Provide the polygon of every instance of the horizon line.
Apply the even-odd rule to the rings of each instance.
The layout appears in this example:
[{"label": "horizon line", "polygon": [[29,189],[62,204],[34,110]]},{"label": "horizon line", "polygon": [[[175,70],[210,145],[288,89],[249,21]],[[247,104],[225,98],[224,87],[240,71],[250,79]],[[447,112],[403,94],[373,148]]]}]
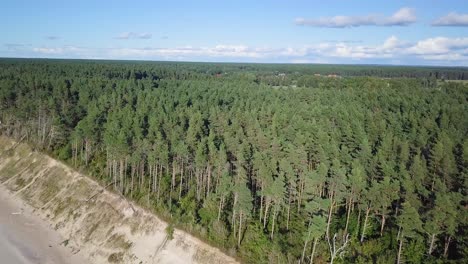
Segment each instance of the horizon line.
[{"label": "horizon line", "polygon": [[321,65],[325,66],[327,65],[334,66],[332,65],[341,66],[367,66],[390,67],[405,67],[434,68],[468,68],[468,66],[460,66],[436,65],[408,64],[394,64],[350,63],[316,63],[312,62],[308,63],[280,62],[255,62],[223,61],[217,61],[187,60],[185,61],[173,60],[131,59],[121,59],[87,58],[63,58],[41,57],[4,57],[0,56],[0,60],[7,59],[32,60],[66,60],[89,61],[100,61],[102,62],[107,61],[120,62],[118,61],[127,62],[143,62],[166,63],[192,63],[215,64],[259,64],[269,65],[267,64],[276,65]]}]

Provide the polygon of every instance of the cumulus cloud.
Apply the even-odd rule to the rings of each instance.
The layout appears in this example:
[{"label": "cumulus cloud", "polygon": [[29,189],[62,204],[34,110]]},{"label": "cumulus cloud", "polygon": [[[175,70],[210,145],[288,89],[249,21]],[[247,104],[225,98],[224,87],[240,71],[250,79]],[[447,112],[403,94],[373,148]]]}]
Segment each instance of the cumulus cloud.
[{"label": "cumulus cloud", "polygon": [[393,49],[398,47],[402,44],[396,36],[391,36],[384,42],[383,47],[383,48],[388,49]]},{"label": "cumulus cloud", "polygon": [[318,27],[341,28],[351,27],[370,26],[407,26],[417,21],[414,9],[406,7],[400,9],[391,16],[387,17],[380,15],[351,16],[344,16],[324,17],[313,19],[297,18],[295,21],[296,25]]},{"label": "cumulus cloud", "polygon": [[417,21],[416,15],[414,9],[405,7],[406,8],[402,8],[392,15],[391,17],[383,19],[381,24],[385,26],[405,26],[409,25]]},{"label": "cumulus cloud", "polygon": [[124,40],[131,39],[148,39],[152,38],[152,34],[148,33],[144,32],[146,33],[127,32],[124,32],[122,33],[116,37],[116,39],[120,39]]},{"label": "cumulus cloud", "polygon": [[281,48],[261,47],[253,47],[245,45],[220,45],[200,47],[188,46],[162,48],[158,47],[136,48],[91,48],[70,46],[56,47],[45,47],[31,48],[36,56],[63,58],[87,58],[120,59],[163,60],[210,61],[276,62],[291,62],[300,63],[310,62],[359,63],[372,63],[376,61],[383,63],[391,63],[398,61],[431,65],[443,64],[450,65],[468,65],[468,38],[455,38],[437,37],[425,39],[413,43],[402,40],[395,36],[390,36],[379,44],[370,45],[362,43],[336,42],[326,42],[313,44],[300,47],[285,47]]},{"label": "cumulus cloud", "polygon": [[333,45],[329,44],[320,46],[323,48],[315,47],[310,48],[317,54],[326,57],[348,58],[354,60],[379,59],[390,59],[394,60],[398,59],[420,59],[428,61],[436,61],[444,63],[453,63],[458,62],[458,64],[466,65],[468,62],[468,38],[454,38],[438,37],[425,39],[412,43],[400,40],[395,36],[391,36],[385,40],[381,45],[350,45],[346,43],[338,43]]},{"label": "cumulus cloud", "polygon": [[409,54],[426,55],[444,55],[444,56],[452,54],[452,55],[457,54],[461,56],[464,54],[468,54],[468,37],[458,38],[435,37],[419,41],[413,46],[406,50]]},{"label": "cumulus cloud", "polygon": [[468,14],[459,14],[455,12],[452,12],[436,20],[431,24],[434,26],[458,26],[463,27],[468,26]]},{"label": "cumulus cloud", "polygon": [[400,40],[395,36],[389,36],[382,44],[378,45],[372,45],[356,44],[344,42],[332,43],[321,43],[317,45],[313,45],[308,47],[308,53],[310,53],[324,57],[330,57],[357,60],[373,59],[386,58],[392,58],[398,55],[399,52],[409,46],[406,42]]}]

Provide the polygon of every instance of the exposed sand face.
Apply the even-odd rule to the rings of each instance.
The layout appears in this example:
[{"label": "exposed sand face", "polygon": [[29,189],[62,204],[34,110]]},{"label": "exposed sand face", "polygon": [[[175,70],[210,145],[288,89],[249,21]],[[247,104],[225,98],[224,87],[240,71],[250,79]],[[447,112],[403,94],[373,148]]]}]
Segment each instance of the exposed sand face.
[{"label": "exposed sand face", "polygon": [[47,222],[42,220],[33,214],[32,208],[13,196],[7,189],[0,185],[0,258],[2,263],[14,264],[18,263],[31,264],[41,263],[48,264],[61,264],[65,263],[80,264],[88,262],[82,252],[73,252],[72,249],[66,247],[61,243],[64,239],[52,227],[48,226]]},{"label": "exposed sand face", "polygon": [[103,188],[90,179],[72,170],[63,164],[43,154],[32,152],[26,144],[20,144],[12,150],[8,151],[14,144],[10,139],[0,136],[0,184],[10,191],[17,201],[24,201],[33,208],[34,214],[43,219],[61,235],[68,249],[87,257],[90,263],[221,263],[225,264],[237,262],[220,251],[181,231],[175,230],[173,239],[168,241],[165,229],[168,225],[152,214],[132,204],[113,193],[105,191],[88,201],[91,196]]}]

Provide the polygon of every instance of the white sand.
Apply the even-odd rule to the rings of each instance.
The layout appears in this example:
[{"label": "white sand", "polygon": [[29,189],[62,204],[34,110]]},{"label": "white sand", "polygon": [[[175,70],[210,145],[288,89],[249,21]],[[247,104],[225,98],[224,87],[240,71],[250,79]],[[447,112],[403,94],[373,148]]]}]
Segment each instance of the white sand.
[{"label": "white sand", "polygon": [[65,263],[76,264],[89,263],[79,251],[76,255],[68,248],[60,244],[64,239],[45,222],[32,213],[32,208],[22,202],[19,198],[15,197],[2,185],[0,185],[0,263],[14,264],[18,263],[27,264],[32,263],[51,264],[67,264]]}]

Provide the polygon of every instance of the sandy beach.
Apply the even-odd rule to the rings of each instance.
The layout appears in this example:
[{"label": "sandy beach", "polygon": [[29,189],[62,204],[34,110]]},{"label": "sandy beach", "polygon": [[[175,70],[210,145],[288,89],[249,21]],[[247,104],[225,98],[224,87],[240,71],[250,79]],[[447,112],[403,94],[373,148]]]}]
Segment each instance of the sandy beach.
[{"label": "sandy beach", "polygon": [[33,214],[31,207],[23,203],[20,199],[16,197],[2,185],[0,185],[0,258],[2,263],[15,264],[76,264],[89,263],[80,252],[73,252],[62,243],[64,240],[54,229],[41,219]]}]

